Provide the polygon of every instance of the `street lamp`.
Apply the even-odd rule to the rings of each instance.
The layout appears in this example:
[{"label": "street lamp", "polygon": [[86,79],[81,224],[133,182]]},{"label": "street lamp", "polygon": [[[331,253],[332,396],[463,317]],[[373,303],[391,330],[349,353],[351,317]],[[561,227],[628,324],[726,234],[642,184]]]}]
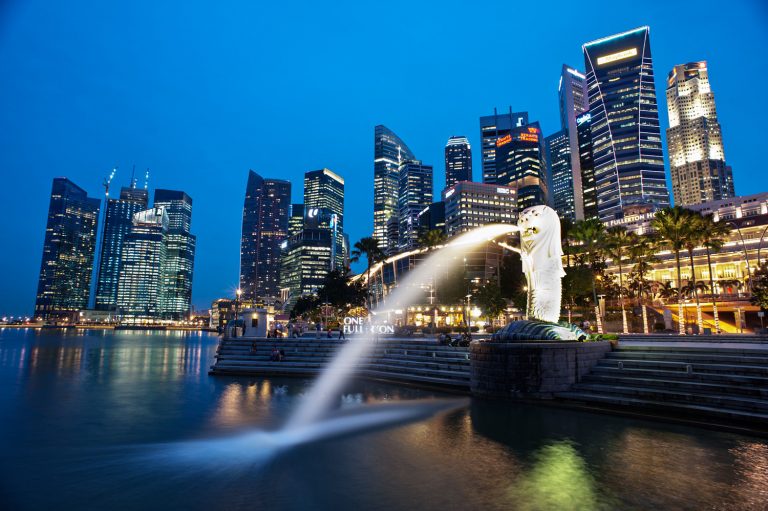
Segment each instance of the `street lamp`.
[{"label": "street lamp", "polygon": [[233,337],[237,337],[237,324],[239,313],[239,305],[242,291],[239,287],[236,291],[235,310],[235,314],[233,328]]},{"label": "street lamp", "polygon": [[467,331],[467,335],[471,337],[471,326],[470,321],[471,323],[470,312],[470,300],[472,295],[467,293],[466,298],[466,315]]}]

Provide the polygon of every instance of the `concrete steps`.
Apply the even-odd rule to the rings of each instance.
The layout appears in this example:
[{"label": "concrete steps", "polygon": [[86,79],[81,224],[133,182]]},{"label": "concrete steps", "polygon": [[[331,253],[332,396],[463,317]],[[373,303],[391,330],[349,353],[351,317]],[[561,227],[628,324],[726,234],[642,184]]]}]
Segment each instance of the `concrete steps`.
[{"label": "concrete steps", "polygon": [[744,348],[744,338],[738,348],[725,345],[699,346],[682,345],[678,346],[633,345],[620,347],[598,362],[594,369],[569,391],[557,394],[556,398],[604,407],[660,411],[677,415],[759,424],[762,429],[768,429],[768,349]]},{"label": "concrete steps", "polygon": [[[366,355],[352,368],[356,375],[371,378],[452,388],[461,392],[469,389],[469,364],[468,349],[438,345],[434,340],[414,339],[382,339],[377,342]],[[359,342],[355,340],[345,341],[308,338],[293,339],[264,339],[255,341],[248,339],[225,339],[221,341],[216,353],[216,362],[211,368],[211,374],[274,375],[308,376],[318,374],[333,358],[339,349],[348,342]],[[286,354],[282,362],[270,361],[271,352],[275,345]]]}]

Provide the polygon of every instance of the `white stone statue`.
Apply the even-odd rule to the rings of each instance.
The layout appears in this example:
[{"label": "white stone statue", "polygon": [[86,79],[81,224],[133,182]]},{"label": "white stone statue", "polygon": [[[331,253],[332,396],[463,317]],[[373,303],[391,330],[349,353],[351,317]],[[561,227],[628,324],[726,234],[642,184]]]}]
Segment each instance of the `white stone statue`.
[{"label": "white stone statue", "polygon": [[527,208],[521,212],[518,222],[521,240],[521,255],[523,271],[527,280],[528,292],[527,315],[529,319],[536,319],[555,323],[559,321],[561,307],[562,285],[561,280],[565,273],[562,262],[563,253],[561,243],[560,221],[555,211],[548,206],[539,205]]}]

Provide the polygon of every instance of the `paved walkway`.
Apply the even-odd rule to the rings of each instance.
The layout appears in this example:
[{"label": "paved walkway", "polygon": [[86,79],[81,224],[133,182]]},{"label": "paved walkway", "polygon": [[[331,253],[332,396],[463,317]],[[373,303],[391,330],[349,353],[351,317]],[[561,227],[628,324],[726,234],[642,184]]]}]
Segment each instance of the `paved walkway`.
[{"label": "paved walkway", "polygon": [[755,339],[754,341],[737,342],[733,341],[727,342],[683,340],[676,341],[672,340],[668,341],[636,340],[621,340],[619,346],[638,346],[661,347],[698,348],[721,349],[751,349],[764,350],[768,352],[768,340],[759,340]]}]

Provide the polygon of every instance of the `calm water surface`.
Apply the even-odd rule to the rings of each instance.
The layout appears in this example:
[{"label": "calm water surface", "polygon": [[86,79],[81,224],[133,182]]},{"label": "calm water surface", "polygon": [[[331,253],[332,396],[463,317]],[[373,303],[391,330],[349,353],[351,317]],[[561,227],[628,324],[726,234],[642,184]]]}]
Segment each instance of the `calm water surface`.
[{"label": "calm water surface", "polygon": [[[580,412],[475,400],[468,408],[422,422],[297,448],[263,463],[244,451],[231,458],[196,446],[185,459],[168,459],[168,445],[206,445],[200,440],[225,437],[256,429],[274,429],[285,420],[311,382],[306,379],[221,378],[207,376],[218,338],[200,333],[72,332],[0,329],[0,508],[4,510],[243,509],[288,510],[327,509],[342,510],[485,509],[559,510],[668,509],[768,510],[768,442],[761,439]],[[355,380],[338,397],[339,407],[357,407],[360,403],[438,396],[432,392]]]}]

